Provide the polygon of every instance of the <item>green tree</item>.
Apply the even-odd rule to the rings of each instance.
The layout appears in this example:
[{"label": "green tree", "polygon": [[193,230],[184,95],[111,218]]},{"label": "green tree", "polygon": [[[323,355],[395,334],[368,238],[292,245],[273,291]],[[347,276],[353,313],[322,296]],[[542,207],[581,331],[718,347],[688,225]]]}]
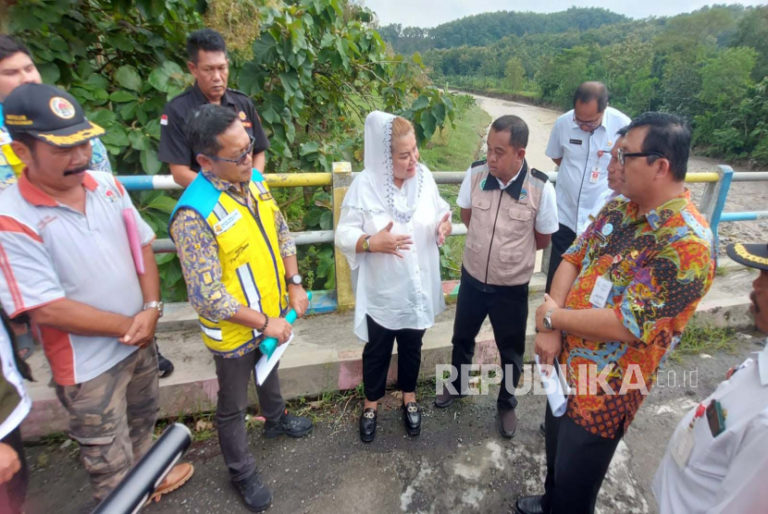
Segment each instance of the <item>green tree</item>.
[{"label": "green tree", "polygon": [[522,89],[525,82],[526,72],[521,59],[518,57],[514,56],[509,58],[506,62],[504,76],[508,86],[512,90],[517,91]]}]

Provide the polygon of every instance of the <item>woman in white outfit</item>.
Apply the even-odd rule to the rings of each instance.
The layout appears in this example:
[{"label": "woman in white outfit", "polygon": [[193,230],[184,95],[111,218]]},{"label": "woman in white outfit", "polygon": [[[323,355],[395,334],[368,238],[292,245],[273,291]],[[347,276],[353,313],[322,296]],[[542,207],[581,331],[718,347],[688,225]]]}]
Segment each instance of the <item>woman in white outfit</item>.
[{"label": "woman in white outfit", "polygon": [[414,436],[421,432],[421,412],[416,401],[415,390],[420,365],[422,340],[425,330],[433,325],[435,316],[445,308],[440,279],[439,247],[451,230],[449,205],[441,198],[430,170],[420,162],[413,126],[406,119],[376,110],[367,116],[365,124],[364,170],[353,182],[344,200],[335,239],[336,246],[344,253],[352,270],[356,299],[354,332],[365,344],[363,355],[364,408],[360,418],[360,436],[363,442],[371,442],[375,436],[378,399],[383,398],[394,341],[398,342],[398,385],[403,393],[403,419],[408,434]]}]

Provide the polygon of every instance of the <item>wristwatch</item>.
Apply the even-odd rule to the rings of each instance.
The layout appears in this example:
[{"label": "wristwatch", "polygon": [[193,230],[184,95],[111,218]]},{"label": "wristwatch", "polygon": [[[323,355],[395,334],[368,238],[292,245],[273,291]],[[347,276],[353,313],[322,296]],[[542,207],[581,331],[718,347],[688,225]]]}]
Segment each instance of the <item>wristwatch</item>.
[{"label": "wristwatch", "polygon": [[362,243],[362,247],[363,251],[367,252],[371,252],[370,247],[370,243],[369,241],[371,237],[370,235],[366,235]]},{"label": "wristwatch", "polygon": [[162,317],[164,310],[164,305],[162,301],[151,301],[143,304],[142,310],[146,310],[152,308],[158,310],[158,317]]},{"label": "wristwatch", "polygon": [[552,310],[547,311],[544,316],[543,319],[543,323],[544,327],[548,330],[554,330],[551,317],[555,309],[550,309]]},{"label": "wristwatch", "polygon": [[302,285],[303,281],[302,276],[298,273],[286,278],[286,283],[289,285]]}]

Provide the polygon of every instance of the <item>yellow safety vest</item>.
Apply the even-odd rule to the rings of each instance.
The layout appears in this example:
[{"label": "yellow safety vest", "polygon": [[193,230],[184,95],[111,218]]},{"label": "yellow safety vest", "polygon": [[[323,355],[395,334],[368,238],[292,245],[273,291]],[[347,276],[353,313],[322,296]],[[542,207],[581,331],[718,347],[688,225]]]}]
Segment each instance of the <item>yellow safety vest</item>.
[{"label": "yellow safety vest", "polygon": [[[201,172],[182,195],[171,216],[171,222],[177,210],[182,207],[192,208],[204,218],[215,236],[218,246],[218,256],[222,271],[222,282],[228,292],[241,303],[270,317],[278,317],[286,312],[288,304],[286,295],[285,270],[280,251],[275,222],[275,216],[279,209],[260,173],[255,169],[249,186],[251,195],[255,199],[258,216],[254,216],[248,207],[235,200],[229,193],[218,191]],[[203,341],[213,352],[227,354],[262,336],[257,330],[225,320],[215,321],[199,316]]]}]

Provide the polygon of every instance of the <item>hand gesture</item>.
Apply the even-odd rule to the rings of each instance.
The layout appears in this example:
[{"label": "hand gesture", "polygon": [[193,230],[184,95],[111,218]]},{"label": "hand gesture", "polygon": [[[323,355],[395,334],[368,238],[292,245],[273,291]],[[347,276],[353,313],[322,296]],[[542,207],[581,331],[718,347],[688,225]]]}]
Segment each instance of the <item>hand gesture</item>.
[{"label": "hand gesture", "polygon": [[451,212],[449,211],[444,215],[439,224],[437,228],[437,245],[441,247],[444,243],[447,236],[451,234],[452,230],[452,225],[450,220],[451,216]]},{"label": "hand gesture", "polygon": [[157,322],[159,317],[159,312],[153,308],[149,308],[141,311],[133,317],[129,328],[123,336],[118,341],[123,344],[144,347],[153,341]]},{"label": "hand gesture", "polygon": [[286,342],[292,333],[292,326],[283,318],[269,318],[268,326],[263,333],[266,337],[273,337],[278,340],[278,344],[282,344]]},{"label": "hand gesture", "polygon": [[550,330],[545,327],[543,323],[543,319],[547,312],[556,309],[560,307],[549,295],[545,293],[544,296],[544,302],[536,309],[535,316],[535,324],[537,331],[542,332],[550,332]]},{"label": "hand gesture", "polygon": [[0,485],[7,482],[21,469],[21,464],[17,453],[11,446],[5,443],[0,443]]},{"label": "hand gesture", "polygon": [[288,288],[290,307],[295,310],[298,318],[302,317],[306,312],[309,306],[309,302],[307,294],[303,287],[299,285],[289,285]]},{"label": "hand gesture", "polygon": [[540,364],[543,366],[548,365],[545,368],[548,376],[555,359],[559,356],[562,348],[562,336],[560,331],[538,332],[535,338],[535,354],[539,356]]},{"label": "hand gesture", "polygon": [[384,228],[369,239],[369,247],[371,252],[388,253],[401,258],[404,256],[399,252],[408,250],[413,242],[410,235],[391,234],[391,230],[394,222],[390,221]]}]

